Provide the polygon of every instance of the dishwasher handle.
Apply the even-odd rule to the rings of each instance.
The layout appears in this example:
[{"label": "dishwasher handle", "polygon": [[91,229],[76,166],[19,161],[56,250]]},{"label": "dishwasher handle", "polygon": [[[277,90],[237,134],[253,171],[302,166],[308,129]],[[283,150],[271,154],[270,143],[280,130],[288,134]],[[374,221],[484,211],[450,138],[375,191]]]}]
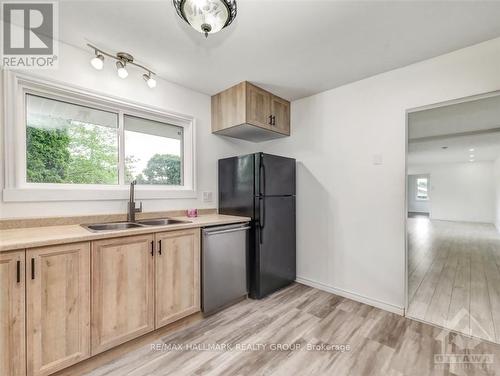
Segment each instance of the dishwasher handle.
[{"label": "dishwasher handle", "polygon": [[204,234],[205,236],[222,234],[227,233],[239,231],[248,230],[252,227],[249,226],[245,226],[243,227],[239,227],[225,230],[217,231],[210,231],[204,232]]}]

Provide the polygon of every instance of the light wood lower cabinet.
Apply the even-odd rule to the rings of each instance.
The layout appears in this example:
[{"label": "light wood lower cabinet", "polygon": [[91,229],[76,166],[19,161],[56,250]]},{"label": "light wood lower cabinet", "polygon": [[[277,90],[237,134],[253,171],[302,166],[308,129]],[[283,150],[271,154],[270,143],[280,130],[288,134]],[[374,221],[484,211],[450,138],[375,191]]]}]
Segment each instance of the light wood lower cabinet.
[{"label": "light wood lower cabinet", "polygon": [[22,376],[26,374],[25,339],[25,250],[0,254],[0,365],[0,375],[17,376]]},{"label": "light wood lower cabinet", "polygon": [[85,359],[90,356],[90,247],[88,242],[31,249],[26,250],[27,270],[26,282],[27,370],[28,375],[47,375]]},{"label": "light wood lower cabinet", "polygon": [[154,255],[153,251],[154,235],[146,235],[134,236],[96,241],[92,243],[92,312],[91,316],[92,328],[92,355],[96,354],[125,342],[148,332],[154,330]]},{"label": "light wood lower cabinet", "polygon": [[87,358],[161,327],[200,311],[200,228],[109,239],[95,241],[36,248],[18,251],[0,253],[0,376],[46,376],[77,363]]},{"label": "light wood lower cabinet", "polygon": [[155,313],[156,329],[196,312],[200,311],[200,229],[159,233],[155,234],[157,245],[155,273],[156,308]]}]

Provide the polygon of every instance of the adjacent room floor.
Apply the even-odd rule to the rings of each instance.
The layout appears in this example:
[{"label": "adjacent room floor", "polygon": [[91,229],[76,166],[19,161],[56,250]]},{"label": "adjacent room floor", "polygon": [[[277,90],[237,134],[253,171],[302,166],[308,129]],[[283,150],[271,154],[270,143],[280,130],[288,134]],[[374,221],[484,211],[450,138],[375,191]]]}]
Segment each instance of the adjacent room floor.
[{"label": "adjacent room floor", "polygon": [[491,341],[500,343],[500,234],[492,224],[486,224],[430,220],[421,216],[411,216],[408,220],[409,267],[408,272],[409,277],[408,286],[409,299],[408,316]]},{"label": "adjacent room floor", "polygon": [[[154,351],[151,346],[145,346],[91,372],[91,376],[158,375],[329,375],[491,375],[500,367],[500,346],[469,338],[344,298],[299,284],[294,285],[260,301],[246,300],[217,314],[167,336],[157,343]],[[467,354],[482,354],[486,357],[474,364],[447,364],[435,356],[441,354]]]}]

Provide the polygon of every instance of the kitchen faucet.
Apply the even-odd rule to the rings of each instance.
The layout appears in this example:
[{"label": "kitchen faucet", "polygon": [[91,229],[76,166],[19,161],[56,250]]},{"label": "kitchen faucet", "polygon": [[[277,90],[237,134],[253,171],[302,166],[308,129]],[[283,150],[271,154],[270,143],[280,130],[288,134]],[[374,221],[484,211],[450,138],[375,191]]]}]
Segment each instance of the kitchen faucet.
[{"label": "kitchen faucet", "polygon": [[141,213],[142,211],[142,202],[140,202],[140,206],[138,209],[134,200],[135,188],[135,186],[137,183],[136,179],[130,183],[130,197],[128,205],[128,210],[127,221],[130,222],[135,222],[135,214],[137,213]]}]

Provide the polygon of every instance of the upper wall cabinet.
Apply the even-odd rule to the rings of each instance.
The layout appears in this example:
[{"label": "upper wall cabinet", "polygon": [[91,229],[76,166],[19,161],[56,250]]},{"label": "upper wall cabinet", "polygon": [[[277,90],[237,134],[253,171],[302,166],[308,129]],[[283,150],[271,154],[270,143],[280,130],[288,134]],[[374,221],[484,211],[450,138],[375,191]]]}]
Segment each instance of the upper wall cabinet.
[{"label": "upper wall cabinet", "polygon": [[274,95],[250,83],[245,81],[218,94],[212,96],[212,133],[257,142],[265,141],[290,135],[290,102]]}]

